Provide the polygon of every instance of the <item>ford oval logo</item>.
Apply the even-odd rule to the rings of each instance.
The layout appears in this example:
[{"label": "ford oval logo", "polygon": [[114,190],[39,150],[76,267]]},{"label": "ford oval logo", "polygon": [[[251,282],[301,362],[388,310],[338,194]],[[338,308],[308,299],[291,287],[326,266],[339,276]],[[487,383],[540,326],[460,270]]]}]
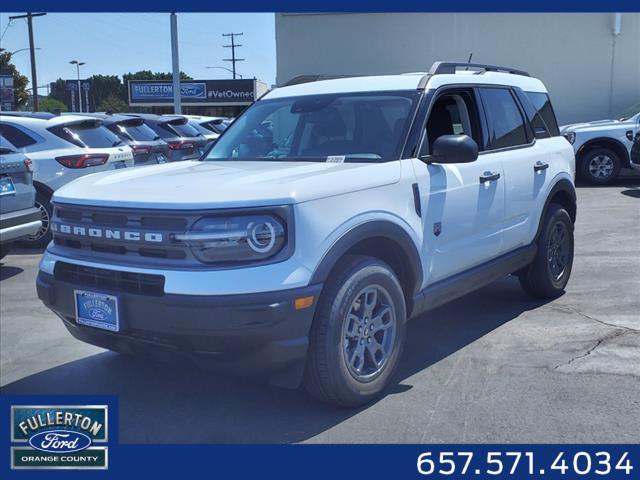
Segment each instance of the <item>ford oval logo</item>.
[{"label": "ford oval logo", "polygon": [[89,447],[92,442],[91,438],[85,434],[79,432],[68,430],[50,430],[35,434],[29,438],[29,445],[34,448],[41,451],[51,453],[68,453],[80,451]]},{"label": "ford oval logo", "polygon": [[94,307],[95,308],[90,308],[88,311],[90,317],[95,320],[103,321],[107,318],[107,314],[104,310],[100,308]]}]

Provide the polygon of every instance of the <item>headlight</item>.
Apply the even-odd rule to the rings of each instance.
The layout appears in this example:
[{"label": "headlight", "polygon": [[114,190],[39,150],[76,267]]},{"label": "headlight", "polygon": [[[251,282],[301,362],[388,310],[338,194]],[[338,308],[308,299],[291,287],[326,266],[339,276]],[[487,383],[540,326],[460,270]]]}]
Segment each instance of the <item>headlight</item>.
[{"label": "headlight", "polygon": [[261,261],[274,256],[282,250],[286,242],[285,226],[281,220],[271,215],[249,215],[245,216],[221,217],[206,217],[198,220],[187,233],[174,236],[175,240],[185,242],[199,261],[207,263],[228,263]]},{"label": "headlight", "polygon": [[576,133],[574,132],[568,132],[562,135],[569,141],[569,143],[573,145],[575,143],[576,137]]}]

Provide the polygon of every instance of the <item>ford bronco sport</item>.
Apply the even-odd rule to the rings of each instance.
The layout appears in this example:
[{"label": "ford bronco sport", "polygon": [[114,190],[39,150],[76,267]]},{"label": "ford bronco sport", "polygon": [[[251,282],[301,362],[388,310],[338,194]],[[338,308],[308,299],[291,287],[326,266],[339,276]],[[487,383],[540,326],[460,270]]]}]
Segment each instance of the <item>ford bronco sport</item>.
[{"label": "ford bronco sport", "polygon": [[169,351],[244,373],[261,373],[279,386],[297,387],[302,383],[313,396],[345,407],[363,404],[378,396],[389,382],[402,351],[407,320],[508,274],[517,275],[524,290],[534,296],[551,298],[562,294],[571,273],[576,205],[573,150],[560,134],[543,83],[524,72],[503,67],[439,62],[428,73],[336,79],[276,88],[248,108],[224,133],[203,159],[88,176],[58,190],[54,197],[53,240],[42,258],[37,283],[38,297],[59,316],[73,337],[115,351],[163,356]]}]

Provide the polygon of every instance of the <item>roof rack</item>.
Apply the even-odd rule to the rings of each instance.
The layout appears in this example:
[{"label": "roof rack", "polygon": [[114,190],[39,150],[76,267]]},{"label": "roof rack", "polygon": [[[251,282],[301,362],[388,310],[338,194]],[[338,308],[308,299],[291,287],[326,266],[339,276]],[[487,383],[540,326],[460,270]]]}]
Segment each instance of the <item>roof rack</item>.
[{"label": "roof rack", "polygon": [[284,87],[313,82],[327,80],[339,79],[350,78],[356,77],[361,75],[325,75],[320,74],[316,75],[300,75],[293,78],[280,87]]},{"label": "roof rack", "polygon": [[457,69],[461,69],[463,68],[483,71],[486,72],[500,72],[530,77],[529,72],[508,67],[483,64],[451,62],[435,62],[428,73],[432,75],[447,74],[455,74]]}]

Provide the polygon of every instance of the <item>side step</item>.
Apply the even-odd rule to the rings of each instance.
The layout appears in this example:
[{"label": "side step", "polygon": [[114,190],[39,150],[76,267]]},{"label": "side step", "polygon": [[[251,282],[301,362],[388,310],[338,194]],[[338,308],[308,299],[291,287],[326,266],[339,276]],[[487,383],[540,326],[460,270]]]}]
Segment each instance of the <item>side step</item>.
[{"label": "side step", "polygon": [[411,317],[413,318],[427,311],[442,305],[487,285],[528,265],[532,262],[537,252],[537,247],[534,243],[504,255],[471,269],[430,285],[414,296],[414,306]]}]

